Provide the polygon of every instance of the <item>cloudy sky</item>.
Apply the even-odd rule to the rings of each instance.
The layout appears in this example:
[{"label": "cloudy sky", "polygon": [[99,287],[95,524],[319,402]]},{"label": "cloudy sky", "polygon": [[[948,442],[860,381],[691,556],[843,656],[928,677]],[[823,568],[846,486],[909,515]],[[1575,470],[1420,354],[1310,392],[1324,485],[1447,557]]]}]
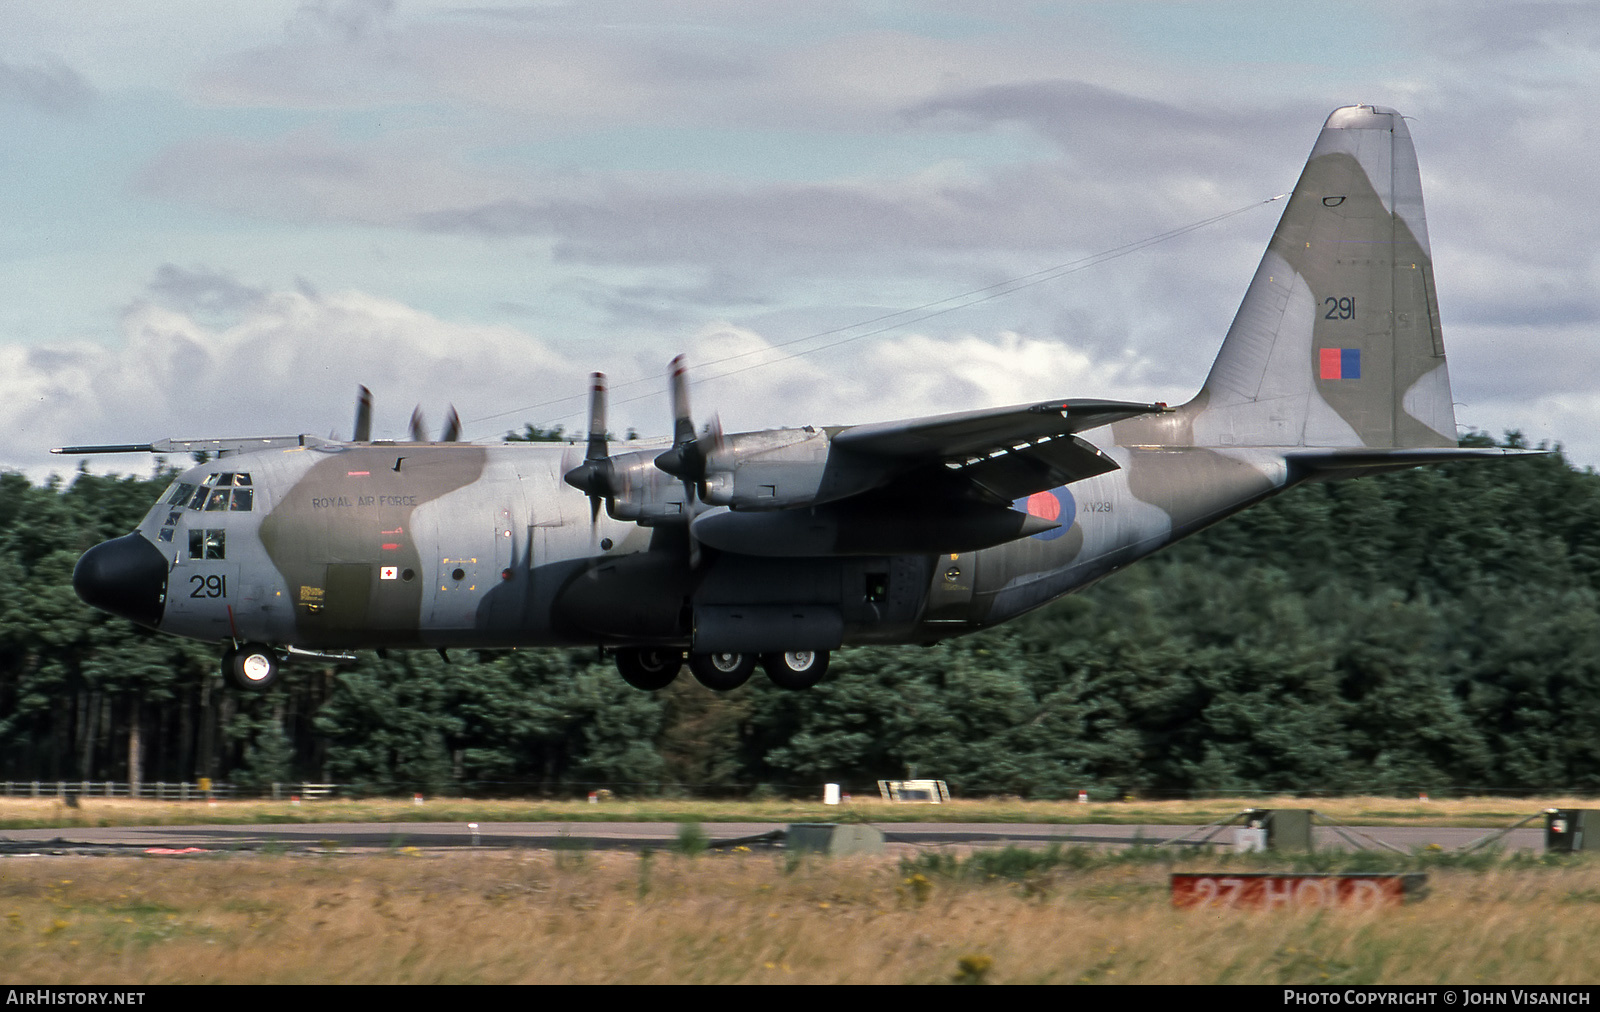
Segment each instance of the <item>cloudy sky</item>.
[{"label": "cloudy sky", "polygon": [[[1563,443],[1576,463],[1600,465],[1598,174],[1600,16],[1589,3],[985,2],[606,0],[448,4],[418,0],[216,3],[205,0],[0,0],[0,467],[46,473],[53,444],[349,430],[358,383],[377,394],[376,436],[401,436],[414,404],[437,424],[455,403],[472,438],[493,438],[528,422],[582,430],[586,372],[612,376],[614,430],[670,431],[663,370],[673,353],[690,354],[697,415],[719,412],[726,427],[870,421],[1069,395],[1183,401],[1199,386],[1282,207],[1261,203],[1291,187],[1328,111],[1354,101],[1394,106],[1414,119],[1459,423]],[[988,286],[1023,276],[1036,282],[1004,296]]]}]

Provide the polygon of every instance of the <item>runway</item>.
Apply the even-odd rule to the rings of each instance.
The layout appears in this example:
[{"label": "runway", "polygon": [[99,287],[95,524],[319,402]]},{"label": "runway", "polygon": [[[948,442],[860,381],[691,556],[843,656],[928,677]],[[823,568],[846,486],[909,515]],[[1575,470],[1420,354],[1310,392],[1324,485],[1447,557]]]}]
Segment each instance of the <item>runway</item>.
[{"label": "runway", "polygon": [[[138,854],[152,851],[231,852],[336,851],[380,851],[408,847],[446,851],[478,849],[583,850],[670,849],[678,843],[681,822],[516,822],[471,824],[458,822],[396,822],[174,826],[0,830],[0,857],[27,854]],[[912,848],[1077,845],[1110,846],[1157,845],[1203,837],[1202,827],[1163,825],[939,823],[877,823],[892,847]],[[1448,851],[1462,848],[1496,832],[1483,828],[1370,826],[1345,828],[1348,838],[1323,825],[1312,830],[1316,849],[1351,849],[1357,846],[1394,847],[1407,852],[1432,845]],[[712,849],[781,847],[785,824],[742,822],[700,824]],[[1525,826],[1502,836],[1495,845],[1503,850],[1544,851],[1543,828]],[[1231,849],[1234,839],[1232,827],[1215,831],[1206,847]]]}]

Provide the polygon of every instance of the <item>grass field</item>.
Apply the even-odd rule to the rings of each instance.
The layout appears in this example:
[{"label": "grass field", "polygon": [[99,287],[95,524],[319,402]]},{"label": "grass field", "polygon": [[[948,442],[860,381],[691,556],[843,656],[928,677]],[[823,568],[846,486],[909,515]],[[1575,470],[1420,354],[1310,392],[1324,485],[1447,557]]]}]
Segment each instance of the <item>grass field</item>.
[{"label": "grass field", "polygon": [[438,798],[420,805],[397,799],[307,801],[296,806],[287,801],[227,801],[218,803],[86,798],[74,809],[53,798],[0,798],[0,829],[94,826],[348,822],[664,821],[789,823],[794,821],[1080,823],[1143,824],[1205,824],[1231,817],[1246,808],[1311,808],[1329,818],[1345,824],[1500,827],[1548,807],[1593,808],[1595,803],[1573,798],[1473,798],[1431,801],[1369,797],[1326,799],[1243,797],[1194,801],[1058,802],[991,800],[957,800],[945,805],[891,804],[859,798],[841,806],[824,806],[818,801],[719,801],[613,800],[598,804],[575,801],[484,801]]},{"label": "grass field", "polygon": [[1054,863],[1010,852],[826,861],[750,853],[693,857],[675,853],[513,852],[438,855],[398,850],[381,856],[230,856],[199,859],[45,858],[0,860],[0,962],[12,982],[47,983],[794,983],[1588,983],[1600,980],[1600,862],[1479,858],[1470,866],[1433,866],[1428,898],[1400,907],[1370,911],[1179,911],[1170,906],[1165,878],[1171,870],[1215,870],[1216,862],[1062,850]]}]

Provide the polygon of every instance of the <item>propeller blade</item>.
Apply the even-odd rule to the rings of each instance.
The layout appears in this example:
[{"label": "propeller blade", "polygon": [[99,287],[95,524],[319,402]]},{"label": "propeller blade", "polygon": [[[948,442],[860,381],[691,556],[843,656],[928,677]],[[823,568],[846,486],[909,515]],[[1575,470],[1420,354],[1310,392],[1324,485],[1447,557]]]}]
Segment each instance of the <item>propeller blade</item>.
[{"label": "propeller blade", "polygon": [[352,441],[357,442],[369,442],[371,438],[371,423],[373,404],[373,398],[370,390],[363,385],[358,387],[358,396],[353,430]]},{"label": "propeller blade", "polygon": [[674,419],[674,447],[681,446],[693,441],[695,432],[691,417],[688,387],[686,357],[681,354],[673,358],[669,366],[669,381],[672,411]]},{"label": "propeller blade", "polygon": [[608,453],[606,421],[607,391],[606,376],[602,373],[596,372],[591,374],[591,384],[589,412],[588,441],[586,459],[591,461],[606,458]]},{"label": "propeller blade", "polygon": [[694,483],[703,475],[704,461],[695,439],[695,431],[690,410],[685,356],[680,354],[671,361],[669,368],[669,383],[674,423],[674,442],[672,448],[657,456],[653,462],[659,469],[684,481],[686,489],[692,497]]},{"label": "propeller blade", "polygon": [[419,404],[414,410],[410,420],[410,434],[413,442],[427,442],[425,420]]},{"label": "propeller blade", "polygon": [[461,421],[455,408],[451,404],[440,442],[454,442],[458,441],[462,430]]},{"label": "propeller blade", "polygon": [[604,374],[595,371],[591,376],[588,437],[585,457],[582,463],[566,471],[563,479],[589,496],[591,515],[591,535],[595,533],[602,501],[616,497],[615,474],[609,457],[606,430],[606,380]]}]

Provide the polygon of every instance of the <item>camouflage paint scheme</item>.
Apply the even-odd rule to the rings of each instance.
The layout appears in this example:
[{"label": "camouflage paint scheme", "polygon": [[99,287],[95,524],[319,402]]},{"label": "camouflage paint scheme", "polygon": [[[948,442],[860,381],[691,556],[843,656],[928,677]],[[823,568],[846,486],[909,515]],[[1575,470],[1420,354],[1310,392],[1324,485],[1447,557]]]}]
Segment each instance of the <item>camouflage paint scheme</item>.
[{"label": "camouflage paint scheme", "polygon": [[[219,445],[226,454],[179,479],[197,486],[217,471],[250,474],[254,509],[230,513],[183,509],[170,542],[156,541],[174,507],[156,506],[136,533],[161,549],[168,568],[159,605],[129,616],[180,636],[320,651],[394,647],[661,646],[698,652],[828,650],[854,643],[927,643],[1007,621],[1302,481],[1335,479],[1437,461],[1502,455],[1458,447],[1415,153],[1403,119],[1392,110],[1352,105],[1330,115],[1202,390],[1180,408],[1076,400],[855,427],[809,427],[732,435],[702,447],[704,460],[666,472],[655,457],[692,437],[692,425],[672,443],[631,443],[617,456],[590,449],[599,471],[576,476],[579,448],[551,444],[345,443],[305,437]],[[187,528],[225,530],[225,559],[190,558]]]}]

